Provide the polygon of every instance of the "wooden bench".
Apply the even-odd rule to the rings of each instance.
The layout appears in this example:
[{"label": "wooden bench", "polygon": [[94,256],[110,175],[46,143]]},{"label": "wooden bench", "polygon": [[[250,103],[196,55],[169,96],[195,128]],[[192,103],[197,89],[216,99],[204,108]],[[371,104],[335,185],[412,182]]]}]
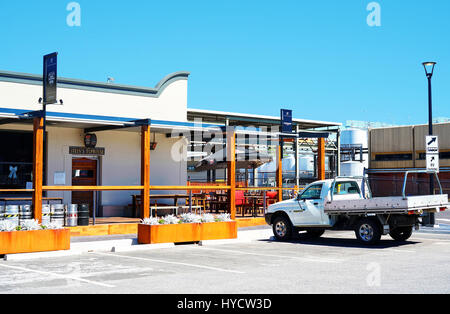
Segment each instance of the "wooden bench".
[{"label": "wooden bench", "polygon": [[[185,199],[186,208],[189,208],[188,203],[189,205],[189,195],[179,194],[174,195],[150,195],[150,199],[154,202],[151,201],[150,206],[152,208],[166,208],[164,209],[181,208],[178,204],[178,200]],[[202,196],[198,198],[195,196],[192,197],[192,204],[191,208],[199,209],[205,211],[206,209],[206,197],[202,195]],[[134,217],[138,217],[139,210],[140,210],[142,203],[141,195],[132,195],[132,205],[133,209]],[[158,205],[158,201],[154,199],[174,199],[174,206],[165,206],[163,207]]]}]

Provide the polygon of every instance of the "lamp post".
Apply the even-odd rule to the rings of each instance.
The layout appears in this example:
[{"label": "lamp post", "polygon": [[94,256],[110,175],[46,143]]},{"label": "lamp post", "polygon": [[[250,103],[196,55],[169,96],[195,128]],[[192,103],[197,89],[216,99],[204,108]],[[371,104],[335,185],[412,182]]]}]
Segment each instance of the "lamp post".
[{"label": "lamp post", "polygon": [[[424,62],[423,64],[428,82],[428,100],[429,122],[429,136],[433,135],[433,131],[432,110],[432,92],[431,81],[434,71],[435,65],[436,67],[436,62]],[[435,214],[431,212],[427,218],[426,224],[434,226],[435,224]],[[432,174],[430,174],[430,195],[434,194],[434,179]]]}]

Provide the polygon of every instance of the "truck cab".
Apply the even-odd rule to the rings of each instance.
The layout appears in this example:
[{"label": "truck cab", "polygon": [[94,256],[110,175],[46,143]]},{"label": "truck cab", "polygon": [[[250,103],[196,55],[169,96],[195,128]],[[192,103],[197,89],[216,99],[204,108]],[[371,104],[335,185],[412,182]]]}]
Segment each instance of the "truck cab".
[{"label": "truck cab", "polygon": [[[315,182],[306,187],[302,192],[298,194],[295,198],[269,206],[266,216],[267,223],[271,224],[273,215],[285,213],[289,218],[293,226],[298,227],[317,227],[332,228],[336,220],[324,213],[324,203],[331,199],[330,192],[334,180],[324,180]],[[333,199],[338,200],[347,200],[362,199],[363,195],[361,189],[357,180],[347,179],[341,179],[336,181],[334,190]]]}]

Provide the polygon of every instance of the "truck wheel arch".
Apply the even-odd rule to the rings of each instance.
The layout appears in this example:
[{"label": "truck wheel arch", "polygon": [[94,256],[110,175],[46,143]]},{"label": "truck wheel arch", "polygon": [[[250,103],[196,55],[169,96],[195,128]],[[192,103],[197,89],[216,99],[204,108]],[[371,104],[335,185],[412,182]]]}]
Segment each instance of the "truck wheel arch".
[{"label": "truck wheel arch", "polygon": [[286,212],[282,211],[277,211],[279,212],[275,212],[272,216],[271,220],[271,224],[273,224],[276,218],[281,217],[283,217],[287,219],[291,224],[292,226],[292,222],[289,216]]}]

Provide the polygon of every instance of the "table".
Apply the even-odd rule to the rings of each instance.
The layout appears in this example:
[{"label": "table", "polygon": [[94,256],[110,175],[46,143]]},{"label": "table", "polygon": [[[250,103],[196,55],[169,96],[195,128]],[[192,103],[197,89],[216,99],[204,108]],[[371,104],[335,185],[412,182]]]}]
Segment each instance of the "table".
[{"label": "table", "polygon": [[[262,200],[264,203],[264,196],[258,195],[245,195],[244,197],[252,200],[252,215],[253,217],[257,217],[257,202],[258,200]],[[243,217],[245,215],[244,211],[243,213]]]},{"label": "table", "polygon": [[209,201],[208,199],[209,207],[210,211],[215,211],[215,213],[219,213],[220,210],[227,212],[228,198],[228,194],[226,193],[216,193],[213,192],[209,193],[210,197],[211,197]]},{"label": "table", "polygon": [[178,204],[178,199],[185,199],[189,198],[189,195],[185,194],[176,194],[168,195],[170,194],[162,195],[164,194],[159,195],[155,194],[151,194],[150,197],[150,199],[173,199],[174,201],[174,206],[177,206]]},{"label": "table", "polygon": [[[189,199],[190,196],[187,194],[151,194],[150,196],[150,200],[161,199],[173,199],[174,201],[173,205],[174,207],[178,207],[178,200],[181,199]],[[137,218],[138,214],[138,211],[140,207],[141,201],[141,195],[132,195],[133,201],[133,208],[134,214]]]}]

